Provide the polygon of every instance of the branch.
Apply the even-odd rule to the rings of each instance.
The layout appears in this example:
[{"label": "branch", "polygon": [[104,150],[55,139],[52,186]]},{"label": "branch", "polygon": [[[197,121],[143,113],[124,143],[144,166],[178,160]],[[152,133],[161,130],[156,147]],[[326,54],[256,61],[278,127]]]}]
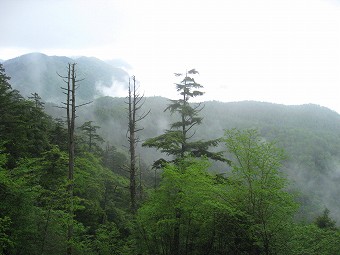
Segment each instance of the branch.
[{"label": "branch", "polygon": [[75,83],[85,80],[85,78],[81,78],[83,79],[75,80]]},{"label": "branch", "polygon": [[144,113],[139,117],[134,121],[137,122],[138,122],[147,117],[148,115],[151,111],[151,109],[148,109],[150,110],[146,113]]},{"label": "branch", "polygon": [[63,109],[68,109],[65,107],[57,106],[53,106],[53,107]]},{"label": "branch", "polygon": [[[189,137],[187,137],[187,139],[191,139],[196,133],[196,129],[193,134]],[[185,132],[187,133],[189,130],[189,129]]]},{"label": "branch", "polygon": [[144,128],[139,128],[135,130],[135,133],[139,131],[144,130]]},{"label": "branch", "polygon": [[56,73],[60,78],[64,79],[68,79],[70,77],[62,76],[57,72]]},{"label": "branch", "polygon": [[81,107],[85,105],[91,104],[93,101],[91,101],[80,105],[74,106],[77,108]]}]

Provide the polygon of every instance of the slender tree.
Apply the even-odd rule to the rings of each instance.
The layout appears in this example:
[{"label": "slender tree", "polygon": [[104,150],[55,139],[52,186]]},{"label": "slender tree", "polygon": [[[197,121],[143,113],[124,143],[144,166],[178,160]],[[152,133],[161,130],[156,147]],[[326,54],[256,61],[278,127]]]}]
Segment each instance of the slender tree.
[{"label": "slender tree", "polygon": [[[193,76],[199,73],[194,68],[184,74],[179,73],[175,73],[176,77],[184,76],[183,80],[179,83],[175,83],[176,88],[180,95],[180,98],[176,100],[170,100],[170,103],[164,111],[170,111],[171,114],[177,113],[179,116],[179,120],[171,124],[170,129],[165,131],[165,133],[159,136],[146,140],[143,144],[143,146],[150,147],[154,147],[162,152],[175,157],[175,161],[179,159],[183,159],[185,156],[190,155],[197,157],[206,156],[212,159],[222,161],[226,161],[221,152],[209,152],[209,147],[217,146],[219,139],[217,139],[206,141],[201,140],[197,141],[191,141],[195,133],[194,127],[202,123],[203,118],[199,116],[199,112],[203,109],[202,103],[190,104],[189,100],[198,96],[201,96],[205,93],[199,90],[203,88],[203,86],[196,82]],[[154,167],[160,167],[165,161],[163,158],[155,162]]]},{"label": "slender tree", "polygon": [[31,93],[31,96],[28,97],[30,100],[34,102],[35,108],[42,109],[44,109],[44,104],[46,103],[42,102],[41,98],[38,93]]},{"label": "slender tree", "polygon": [[128,99],[127,97],[128,111],[128,133],[127,135],[129,143],[130,163],[129,169],[130,185],[129,184],[130,192],[130,197],[131,209],[134,213],[136,210],[136,175],[137,171],[136,162],[136,145],[140,141],[136,133],[144,129],[139,127],[138,128],[137,124],[148,115],[150,111],[139,114],[139,112],[144,104],[144,96],[139,94],[138,89],[136,86],[136,81],[135,76],[132,76],[132,84],[129,78]]},{"label": "slender tree", "polygon": [[84,135],[86,136],[89,153],[93,151],[93,147],[97,147],[98,150],[98,147],[97,142],[101,143],[105,141],[104,140],[101,136],[97,134],[97,130],[101,127],[94,125],[93,126],[93,121],[87,121],[80,126],[79,129],[83,131]]},{"label": "slender tree", "polygon": [[74,173],[75,151],[75,130],[76,108],[91,103],[91,102],[86,103],[76,106],[76,93],[77,83],[84,79],[77,80],[77,76],[75,67],[77,63],[68,64],[68,65],[68,73],[66,77],[61,76],[58,74],[63,79],[67,86],[66,88],[62,87],[65,92],[66,96],[66,102],[62,103],[66,106],[62,107],[62,108],[66,109],[67,118],[68,140],[68,153],[69,157],[68,168],[68,189],[69,197],[70,201],[69,208],[70,219],[68,224],[67,239],[68,242],[67,247],[67,255],[73,254],[72,248],[73,228],[74,206],[73,198],[74,194]]}]

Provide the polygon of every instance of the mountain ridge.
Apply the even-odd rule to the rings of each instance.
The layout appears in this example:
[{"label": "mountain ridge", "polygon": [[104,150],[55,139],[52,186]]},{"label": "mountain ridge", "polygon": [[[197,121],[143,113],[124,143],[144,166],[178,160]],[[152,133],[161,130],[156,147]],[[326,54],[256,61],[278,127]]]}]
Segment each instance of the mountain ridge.
[{"label": "mountain ridge", "polygon": [[19,90],[23,97],[31,96],[31,93],[38,93],[43,100],[47,102],[59,103],[64,100],[64,96],[60,87],[64,85],[63,80],[57,75],[66,76],[67,72],[67,65],[70,63],[76,63],[77,72],[78,78],[84,78],[80,85],[82,88],[79,92],[77,98],[79,102],[91,101],[95,98],[103,95],[103,89],[112,87],[118,82],[124,84],[128,76],[127,72],[120,68],[115,67],[99,59],[92,57],[79,57],[75,59],[63,56],[49,56],[42,53],[29,53],[15,58],[4,61],[3,65],[6,71],[7,75],[11,77],[11,84],[13,88]]}]

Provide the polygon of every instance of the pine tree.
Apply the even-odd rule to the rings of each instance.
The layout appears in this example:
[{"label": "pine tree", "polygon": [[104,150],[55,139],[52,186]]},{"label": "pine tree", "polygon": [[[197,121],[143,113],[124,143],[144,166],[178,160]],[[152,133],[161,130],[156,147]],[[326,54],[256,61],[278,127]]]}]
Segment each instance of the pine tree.
[{"label": "pine tree", "polygon": [[93,121],[86,121],[88,122],[84,122],[79,128],[83,133],[84,134],[89,152],[94,152],[94,150],[98,152],[98,151],[101,152],[101,148],[99,147],[97,143],[99,142],[100,143],[104,142],[104,140],[98,133],[97,135],[97,130],[101,127],[96,125],[95,124],[94,126]]},{"label": "pine tree", "polygon": [[[170,111],[171,114],[179,114],[179,120],[171,124],[170,129],[165,131],[165,133],[156,137],[148,139],[143,143],[143,146],[150,147],[154,147],[164,153],[174,156],[174,160],[182,159],[186,156],[191,155],[197,157],[206,156],[212,159],[222,161],[226,161],[221,152],[211,152],[207,149],[214,147],[219,143],[219,139],[217,139],[206,141],[201,140],[195,141],[191,141],[195,133],[194,127],[202,123],[203,118],[199,116],[199,112],[203,109],[202,103],[190,104],[189,100],[198,96],[201,96],[205,93],[199,90],[203,88],[202,84],[197,83],[193,77],[195,75],[199,72],[193,69],[183,74],[175,73],[175,77],[185,76],[181,82],[175,84],[176,88],[180,95],[180,98],[176,100],[170,100],[171,103],[168,106],[164,111]],[[167,160],[161,159],[154,162],[154,167],[160,167]]]}]

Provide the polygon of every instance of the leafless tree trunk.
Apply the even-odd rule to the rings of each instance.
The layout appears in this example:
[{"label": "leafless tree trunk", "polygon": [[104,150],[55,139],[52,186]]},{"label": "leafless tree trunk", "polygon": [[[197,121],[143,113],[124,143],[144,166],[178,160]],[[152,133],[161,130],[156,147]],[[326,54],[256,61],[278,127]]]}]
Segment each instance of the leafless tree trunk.
[{"label": "leafless tree trunk", "polygon": [[128,117],[129,121],[128,126],[128,135],[127,133],[129,143],[130,163],[129,171],[130,177],[130,201],[131,211],[134,212],[136,211],[136,151],[136,146],[140,139],[137,136],[137,132],[142,130],[144,128],[138,128],[137,123],[143,119],[149,114],[150,110],[142,115],[138,115],[138,112],[142,107],[144,103],[143,99],[144,97],[139,94],[136,85],[136,81],[135,76],[132,76],[133,85],[129,78],[128,102],[126,102],[128,105]]},{"label": "leafless tree trunk", "polygon": [[64,107],[60,107],[66,109],[67,116],[68,140],[68,152],[69,156],[68,173],[68,184],[67,188],[69,196],[69,217],[67,235],[67,254],[69,255],[73,254],[72,244],[73,232],[74,205],[73,193],[74,189],[74,172],[75,150],[75,138],[74,134],[75,132],[75,128],[76,108],[90,103],[90,102],[77,106],[76,105],[76,83],[83,80],[76,80],[76,71],[75,69],[76,63],[70,64],[69,62],[68,67],[68,73],[67,77],[59,76],[65,80],[63,81],[67,84],[67,88],[62,88],[67,96],[66,103],[62,103],[66,106]]},{"label": "leafless tree trunk", "polygon": [[75,118],[75,111],[76,113],[75,104],[75,64],[72,64],[71,77],[71,87],[69,93],[71,94],[68,98],[72,97],[68,103],[69,107],[68,112],[68,118],[67,120],[69,128],[68,130],[69,140],[69,164],[68,179],[69,183],[68,188],[70,203],[70,210],[69,208],[71,218],[68,225],[68,229],[67,242],[68,240],[67,254],[72,254],[72,247],[71,242],[73,235],[73,227],[74,207],[73,200],[74,178],[74,161],[75,157],[74,153],[75,145],[74,140]]}]

